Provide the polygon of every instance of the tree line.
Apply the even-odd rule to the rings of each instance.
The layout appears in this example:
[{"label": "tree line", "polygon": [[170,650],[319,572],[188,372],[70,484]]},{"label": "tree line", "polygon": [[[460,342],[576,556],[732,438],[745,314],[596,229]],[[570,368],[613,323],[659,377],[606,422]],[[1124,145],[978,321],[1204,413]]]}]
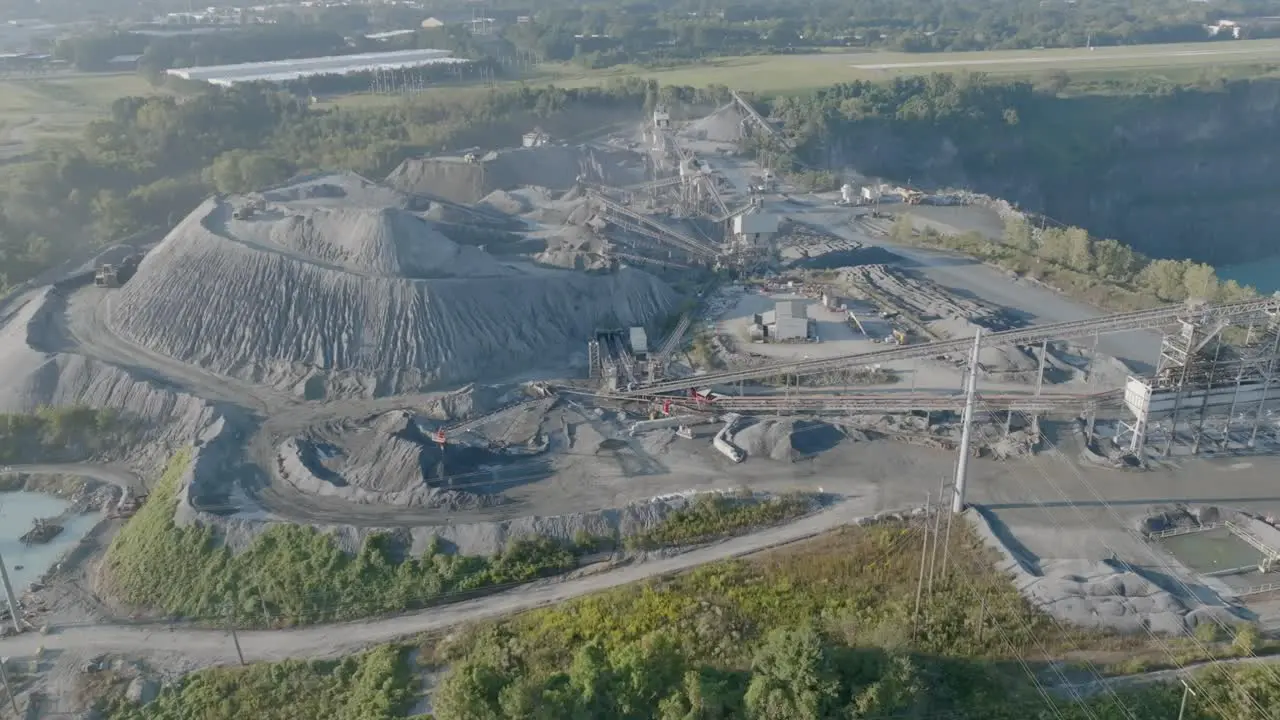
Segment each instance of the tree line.
[{"label": "tree line", "polygon": [[[1069,3],[1041,3],[1030,7],[1016,0],[906,0],[892,4],[876,0],[822,0],[801,4],[748,0],[716,8],[700,0],[663,0],[642,4],[612,0],[586,5],[559,0],[545,4],[521,1],[492,3],[484,12],[498,21],[497,33],[475,38],[463,24],[473,13],[463,2],[440,3],[425,11],[396,7],[265,8],[258,12],[269,24],[249,24],[206,35],[160,37],[119,30],[100,30],[57,42],[56,54],[84,70],[103,69],[110,57],[141,53],[143,70],[152,76],[170,67],[259,61],[413,47],[439,47],[469,58],[489,57],[504,64],[523,58],[574,62],[594,68],[625,64],[670,65],[717,56],[765,53],[808,52],[823,48],[879,48],[916,52],[1073,47],[1229,40],[1233,33],[1210,34],[1205,27],[1222,19],[1280,15],[1280,0],[1227,0],[1214,4],[1180,3],[1173,0],[1087,0]],[[1243,38],[1280,35],[1280,29],[1268,23],[1243,24]],[[377,43],[363,36],[378,29],[414,29],[416,33]],[[420,22],[432,11],[451,21],[443,28],[421,28]]]},{"label": "tree line", "polygon": [[[1152,87],[1143,82],[1115,86],[1098,93],[1078,93],[1065,74],[1053,73],[1034,81],[993,79],[980,73],[958,73],[839,84],[813,92],[762,99],[761,107],[781,122],[785,147],[765,137],[750,140],[746,148],[774,166],[807,172],[806,180],[815,186],[838,183],[828,172],[853,167],[864,176],[913,182],[925,188],[961,187],[1004,199],[1022,208],[1119,239],[1154,257],[1187,257],[1217,265],[1246,261],[1275,253],[1262,226],[1271,186],[1264,169],[1277,148],[1269,103],[1275,92],[1275,81],[1258,79]],[[1211,199],[1220,195],[1233,205],[1223,212]],[[1229,125],[1215,119],[1231,117]]]},{"label": "tree line", "polygon": [[296,95],[257,85],[210,89],[190,97],[126,97],[113,103],[110,117],[90,123],[78,142],[41,148],[35,161],[18,167],[0,191],[0,288],[22,282],[85,249],[112,243],[145,230],[171,228],[209,194],[239,192],[275,185],[298,173],[319,170],[349,170],[379,178],[408,156],[474,146],[515,146],[522,134],[539,123],[551,130],[586,131],[598,116],[591,111],[615,110],[638,113],[658,102],[707,105],[721,101],[727,90],[665,87],[639,80],[624,80],[601,87],[568,90],[550,87],[468,92],[455,95],[423,95],[382,107],[318,109]]}]

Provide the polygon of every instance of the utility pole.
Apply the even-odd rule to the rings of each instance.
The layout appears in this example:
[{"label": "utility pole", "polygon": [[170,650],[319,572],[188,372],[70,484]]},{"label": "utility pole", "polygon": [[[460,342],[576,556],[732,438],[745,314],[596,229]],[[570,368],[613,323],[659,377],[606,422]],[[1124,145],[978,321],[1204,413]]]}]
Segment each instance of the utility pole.
[{"label": "utility pole", "polygon": [[941,520],[945,505],[944,497],[945,489],[945,475],[940,475],[938,499],[938,511],[933,517],[933,542],[929,566],[928,596],[932,597],[934,578],[936,574],[937,560],[940,541]]},{"label": "utility pole", "polygon": [[16,597],[2,557],[0,557],[0,583],[2,583],[11,616],[12,623],[16,632],[22,632],[20,607]]},{"label": "utility pole", "polygon": [[928,556],[928,536],[929,514],[931,507],[931,495],[926,493],[924,540],[921,551],[921,560],[916,597],[915,598],[915,610],[913,616],[913,639],[918,631],[918,623],[924,583],[926,561]]},{"label": "utility pole", "polygon": [[982,331],[980,327],[975,331],[974,344],[970,360],[966,391],[966,398],[962,419],[962,434],[957,465],[952,506],[952,512],[957,514],[963,511],[971,440],[972,419],[975,401]]},{"label": "utility pole", "polygon": [[6,657],[0,657],[0,679],[10,700],[11,706],[13,710],[15,718],[20,718],[21,714],[16,701],[16,697],[10,685],[5,668],[8,658]]},{"label": "utility pole", "polygon": [[238,635],[235,626],[233,612],[233,604],[228,601],[227,608],[227,625],[241,666],[246,665],[240,644],[238,640]]}]

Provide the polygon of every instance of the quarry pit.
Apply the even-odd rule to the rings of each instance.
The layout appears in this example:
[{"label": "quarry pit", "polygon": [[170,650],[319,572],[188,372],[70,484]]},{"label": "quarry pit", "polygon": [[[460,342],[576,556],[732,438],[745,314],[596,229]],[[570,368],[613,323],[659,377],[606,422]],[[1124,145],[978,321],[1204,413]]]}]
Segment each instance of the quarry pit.
[{"label": "quarry pit", "polygon": [[[888,240],[888,216],[901,212],[928,226],[994,232],[1010,209],[997,200],[940,190],[923,198],[876,189],[877,211],[837,193],[808,194],[773,176],[739,152],[747,116],[732,104],[668,130],[652,118],[578,146],[558,143],[407,160],[382,182],[343,172],[310,175],[261,192],[209,198],[152,247],[113,248],[49,284],[22,288],[0,303],[0,409],[10,413],[71,404],[114,408],[144,423],[144,439],[110,459],[146,475],[177,448],[196,447],[176,519],[216,527],[226,545],[239,550],[274,522],[311,524],[354,550],[370,533],[395,532],[416,552],[441,539],[461,553],[491,554],[518,536],[622,535],[653,527],[689,496],[705,492],[816,493],[865,516],[936,502],[954,473],[973,337],[1085,320],[1101,313],[1025,278]],[[1147,552],[1122,537],[1153,507],[1194,500],[1264,515],[1278,510],[1265,483],[1275,465],[1263,452],[1227,473],[1247,434],[1251,450],[1275,447],[1277,427],[1264,402],[1222,420],[1214,453],[1151,453],[1116,440],[1126,411],[1116,392],[1157,365],[1163,339],[1148,329],[979,347],[968,503],[979,509],[993,541],[1032,577],[1051,566],[1094,583],[1110,554]],[[1162,599],[1125,605],[1119,626],[1146,612],[1166,612],[1169,628],[1197,617],[1185,598],[1180,613]],[[133,276],[114,288],[95,285],[94,269],[139,251],[145,253]],[[1149,436],[1188,437],[1195,417],[1152,418]],[[1069,581],[1034,583],[1050,605],[1075,592]],[[1054,511],[1051,526],[1034,514],[1065,505],[1083,512]],[[1209,498],[1197,479],[1215,476]],[[1117,596],[1138,585],[1119,578]]]}]

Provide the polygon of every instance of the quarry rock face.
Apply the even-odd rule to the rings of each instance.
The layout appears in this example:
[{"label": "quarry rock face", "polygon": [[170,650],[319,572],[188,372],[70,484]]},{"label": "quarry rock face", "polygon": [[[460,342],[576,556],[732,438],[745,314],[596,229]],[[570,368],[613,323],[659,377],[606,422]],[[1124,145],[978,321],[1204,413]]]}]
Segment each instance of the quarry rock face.
[{"label": "quarry rock face", "polygon": [[952,134],[942,125],[923,131],[889,123],[851,123],[833,130],[825,140],[822,161],[833,167],[850,167],[868,175],[908,179],[932,187],[962,187],[1010,201],[1020,207],[1128,244],[1151,256],[1223,264],[1244,262],[1276,254],[1268,229],[1280,219],[1280,205],[1274,202],[1274,179],[1280,171],[1280,147],[1275,130],[1280,104],[1280,82],[1261,80],[1230,84],[1227,92],[1179,93],[1135,102],[1089,95],[1061,99],[1023,114],[1019,125],[992,132]]},{"label": "quarry rock face", "polygon": [[539,267],[520,260],[500,261],[478,248],[456,244],[434,228],[433,223],[359,184],[345,191],[346,175],[307,185],[324,191],[277,190],[257,198],[213,198],[200,205],[145,258],[135,278],[119,291],[109,319],[114,330],[129,340],[182,361],[201,365],[215,372],[283,386],[320,375],[350,385],[351,375],[377,395],[528,370],[569,358],[597,325],[650,325],[666,313],[674,298],[673,290],[649,274],[632,269],[594,275]]}]

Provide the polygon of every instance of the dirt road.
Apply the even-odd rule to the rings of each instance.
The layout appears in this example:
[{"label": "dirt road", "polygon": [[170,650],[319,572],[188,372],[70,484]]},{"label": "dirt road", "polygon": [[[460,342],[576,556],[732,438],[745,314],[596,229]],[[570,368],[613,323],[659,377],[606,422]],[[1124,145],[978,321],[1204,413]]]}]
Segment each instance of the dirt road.
[{"label": "dirt road", "polygon": [[146,490],[145,480],[136,473],[126,467],[111,465],[77,464],[29,464],[27,465],[11,465],[0,468],[0,474],[10,473],[56,475],[85,477],[97,481],[135,490]]},{"label": "dirt road", "polygon": [[[795,541],[853,522],[866,514],[867,504],[855,497],[793,523],[769,529],[673,557],[649,561],[567,581],[546,581],[482,598],[385,619],[275,631],[239,632],[239,641],[246,661],[277,661],[290,658],[318,659],[339,657],[366,647],[413,635],[553,604],[586,594]],[[154,654],[180,654],[199,667],[234,663],[238,660],[230,637],[225,631],[186,629],[169,631],[163,624],[141,627],[102,624],[55,628],[47,635],[32,633],[0,640],[0,656],[23,657],[34,655],[38,650],[96,654],[118,653],[145,657]]]}]

